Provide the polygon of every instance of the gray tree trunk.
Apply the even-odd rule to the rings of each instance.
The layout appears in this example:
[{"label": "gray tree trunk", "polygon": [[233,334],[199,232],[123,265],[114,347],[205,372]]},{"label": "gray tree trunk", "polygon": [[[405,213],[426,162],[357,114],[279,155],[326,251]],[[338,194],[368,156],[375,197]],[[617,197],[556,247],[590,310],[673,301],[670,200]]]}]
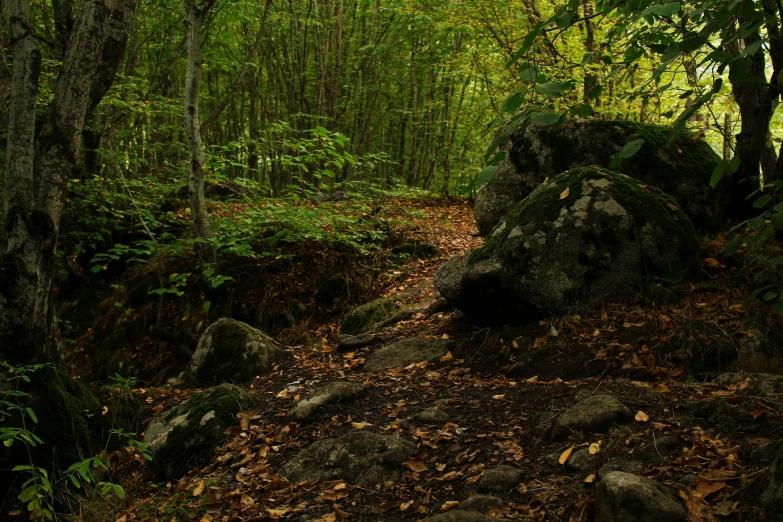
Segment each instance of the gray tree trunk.
[{"label": "gray tree trunk", "polygon": [[213,232],[204,193],[204,173],[205,155],[199,120],[199,96],[202,72],[202,39],[204,22],[214,4],[214,0],[208,0],[200,10],[196,4],[196,0],[184,0],[185,13],[186,43],[188,61],[184,97],[184,120],[187,145],[190,152],[189,198],[194,227],[198,238],[206,242],[199,250],[203,260],[216,265],[216,255]]}]

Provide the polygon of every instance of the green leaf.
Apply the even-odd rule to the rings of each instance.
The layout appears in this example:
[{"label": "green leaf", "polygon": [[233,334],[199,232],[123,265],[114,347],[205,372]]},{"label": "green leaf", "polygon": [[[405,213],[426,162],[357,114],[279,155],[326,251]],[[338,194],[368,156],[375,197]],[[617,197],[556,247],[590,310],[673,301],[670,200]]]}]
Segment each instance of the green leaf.
[{"label": "green leaf", "polygon": [[542,84],[536,85],[535,90],[540,94],[551,97],[556,97],[560,96],[565,92],[566,88],[564,84],[557,82],[549,82]]},{"label": "green leaf", "polygon": [[38,423],[37,416],[36,416],[34,411],[29,407],[28,406],[25,410],[34,423]]},{"label": "green leaf", "polygon": [[681,9],[681,4],[678,2],[671,2],[673,3],[662,4],[650,6],[641,13],[641,17],[642,16],[650,14],[655,15],[666,17],[670,17]]},{"label": "green leaf", "polygon": [[772,215],[770,219],[770,220],[775,228],[779,230],[783,230],[783,212],[779,212],[777,213]]},{"label": "green leaf", "polygon": [[521,69],[519,75],[520,81],[527,84],[535,82],[539,75],[539,72],[536,66],[530,65],[524,65]]},{"label": "green leaf", "polygon": [[115,494],[119,499],[124,499],[125,497],[125,492],[123,488],[120,485],[116,484],[112,484],[112,487]]},{"label": "green leaf", "polygon": [[542,112],[537,112],[532,114],[530,119],[534,123],[547,126],[549,125],[553,125],[558,122],[561,116],[559,114],[549,111]]},{"label": "green leaf", "polygon": [[571,11],[567,10],[556,16],[555,21],[557,28],[564,29],[568,27],[572,24],[575,15]]},{"label": "green leaf", "polygon": [[203,310],[208,314],[211,308],[211,301],[208,301],[208,300],[203,303]]},{"label": "green leaf", "polygon": [[734,174],[739,168],[741,159],[739,155],[735,155],[729,162],[727,168],[727,173],[730,175]]},{"label": "green leaf", "polygon": [[491,180],[495,175],[498,169],[498,166],[489,166],[482,170],[476,177],[475,183],[476,189],[482,186]]},{"label": "green leaf", "polygon": [[751,61],[747,58],[742,58],[732,63],[730,67],[729,80],[732,84],[740,84],[744,82],[751,70]]},{"label": "green leaf", "polygon": [[773,197],[769,194],[764,194],[766,195],[763,195],[754,202],[753,207],[756,208],[762,208],[767,206],[770,202],[772,198]]},{"label": "green leaf", "polygon": [[525,96],[524,93],[518,92],[513,94],[506,99],[504,104],[502,108],[502,112],[514,112],[522,105]]},{"label": "green leaf", "polygon": [[778,297],[778,294],[775,292],[771,291],[764,295],[763,300],[766,302],[770,301]]},{"label": "green leaf", "polygon": [[710,186],[714,189],[723,177],[726,170],[727,164],[725,161],[720,161],[714,170],[710,182]]},{"label": "green leaf", "polygon": [[619,157],[623,159],[629,158],[636,154],[642,147],[646,141],[643,139],[638,139],[626,143],[618,154]]},{"label": "green leaf", "polygon": [[783,314],[783,298],[782,296],[775,305],[774,308],[775,313],[779,314],[779,315]]},{"label": "green leaf", "polygon": [[731,256],[735,254],[739,249],[742,245],[743,241],[743,238],[738,236],[731,241],[724,247],[723,254],[725,256]]}]

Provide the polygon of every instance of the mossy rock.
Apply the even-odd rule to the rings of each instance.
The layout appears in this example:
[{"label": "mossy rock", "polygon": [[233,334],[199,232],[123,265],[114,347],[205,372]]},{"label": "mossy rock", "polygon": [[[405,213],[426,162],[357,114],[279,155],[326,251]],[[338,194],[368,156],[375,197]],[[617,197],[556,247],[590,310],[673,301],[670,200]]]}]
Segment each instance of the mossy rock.
[{"label": "mossy rock", "polygon": [[415,293],[417,289],[413,289],[402,293],[396,294],[369,302],[354,309],[346,315],[342,323],[341,332],[344,335],[358,335],[371,330],[373,326],[390,318],[401,309],[397,304],[408,298]]},{"label": "mossy rock", "polygon": [[215,448],[222,442],[224,431],[236,422],[236,414],[250,407],[252,399],[245,390],[230,384],[222,384],[203,391],[168,411],[155,417],[148,426],[144,436],[144,442],[153,454],[153,465],[156,480],[162,481],[176,480],[193,467],[203,465],[211,460]]},{"label": "mossy rock", "polygon": [[409,240],[398,246],[392,248],[391,253],[393,255],[411,257],[415,259],[430,259],[439,257],[442,253],[440,249],[436,246],[427,242],[418,240]]},{"label": "mossy rock", "polygon": [[296,421],[302,422],[312,420],[327,407],[332,404],[354,400],[365,391],[365,386],[360,383],[345,381],[337,381],[318,386],[313,393],[297,402],[288,412],[288,417]]},{"label": "mossy rock", "polygon": [[200,386],[208,386],[224,382],[247,383],[256,376],[270,372],[279,351],[273,340],[260,331],[255,329],[244,323],[232,319],[224,318],[212,324],[204,333],[188,367],[188,381]]},{"label": "mossy rock", "polygon": [[425,362],[435,362],[448,353],[456,349],[457,343],[451,340],[435,339],[425,339],[417,337],[400,341],[386,346],[372,353],[368,356],[364,365],[364,369],[370,371],[379,371],[391,368],[404,367],[414,363]]},{"label": "mossy rock", "polygon": [[450,259],[436,274],[435,286],[446,299],[459,309],[481,321],[495,323],[526,323],[553,313],[562,315],[574,306],[598,300],[625,301],[633,299],[645,282],[655,275],[669,275],[677,271],[687,274],[696,266],[699,242],[693,226],[674,198],[633,178],[596,167],[585,167],[566,172],[541,185],[504,218],[482,247]]},{"label": "mossy rock", "polygon": [[778,513],[783,512],[783,447],[778,451],[777,455],[768,469],[763,479],[763,489],[760,498],[760,503],[768,510],[772,513]]},{"label": "mossy rock", "polygon": [[517,129],[500,147],[508,156],[499,164],[497,173],[478,193],[475,206],[477,224],[482,235],[488,235],[501,219],[545,180],[565,171],[584,166],[609,167],[613,159],[626,143],[643,138],[644,144],[635,155],[623,161],[616,170],[672,195],[682,204],[685,212],[699,229],[709,232],[719,231],[722,226],[724,212],[730,197],[728,179],[722,180],[715,189],[710,186],[711,176],[720,159],[707,142],[690,132],[682,132],[676,136],[671,146],[665,146],[672,133],[672,128],[622,121],[571,119],[559,127],[530,124]]},{"label": "mossy rock", "polygon": [[417,448],[413,442],[395,436],[381,435],[365,431],[357,431],[338,438],[320,440],[302,451],[284,465],[279,474],[293,483],[339,480],[345,480],[363,487],[373,487],[387,479],[400,478],[402,471],[402,464]]}]

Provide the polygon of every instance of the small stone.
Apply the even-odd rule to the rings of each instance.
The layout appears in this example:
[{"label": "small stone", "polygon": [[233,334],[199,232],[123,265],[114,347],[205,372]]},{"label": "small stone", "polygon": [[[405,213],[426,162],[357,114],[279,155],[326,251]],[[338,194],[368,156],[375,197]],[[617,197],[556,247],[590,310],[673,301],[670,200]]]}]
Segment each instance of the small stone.
[{"label": "small stone", "polygon": [[477,512],[486,514],[493,509],[499,508],[503,505],[503,501],[499,498],[491,495],[474,495],[459,504],[459,510]]},{"label": "small stone", "polygon": [[524,476],[523,471],[513,467],[505,465],[501,465],[496,468],[486,471],[483,475],[478,486],[478,491],[482,493],[507,493],[515,488],[522,480]]},{"label": "small stone", "polygon": [[595,471],[598,467],[601,459],[600,454],[590,454],[588,449],[585,448],[572,454],[566,462],[566,468],[577,471],[584,472],[588,472]]},{"label": "small stone", "polygon": [[623,472],[611,472],[602,477],[597,488],[594,508],[595,522],[685,522],[687,515],[686,510],[674,496],[672,492],[654,480]]},{"label": "small stone", "polygon": [[423,409],[415,418],[415,420],[425,423],[440,424],[447,422],[449,418],[449,415],[443,411],[434,407]]},{"label": "small stone", "polygon": [[552,431],[552,437],[556,439],[564,438],[571,431],[581,431],[595,433],[601,433],[605,432],[617,423],[625,422],[631,419],[632,415],[629,409],[617,399],[608,395],[595,395],[578,403],[561,414],[555,422]]},{"label": "small stone", "polygon": [[697,479],[696,475],[692,474],[686,474],[681,477],[678,481],[678,483],[687,487],[691,486],[696,480]]},{"label": "small stone", "polygon": [[364,392],[365,388],[362,384],[358,383],[343,381],[338,381],[319,386],[310,396],[297,402],[288,412],[288,417],[300,422],[311,419],[328,405],[336,402],[354,399]]},{"label": "small stone", "polygon": [[408,366],[413,363],[429,361],[433,362],[438,360],[451,350],[456,349],[456,342],[449,340],[412,338],[386,346],[374,352],[368,356],[364,365],[364,369],[370,371],[379,371],[391,368]]},{"label": "small stone", "polygon": [[678,436],[667,435],[656,439],[656,440],[645,445],[639,450],[639,456],[646,460],[657,459],[665,459],[680,452],[683,446],[683,442]]},{"label": "small stone", "polygon": [[355,350],[384,342],[386,337],[377,333],[369,332],[357,335],[341,335],[338,340],[337,345],[337,351],[346,351]]}]

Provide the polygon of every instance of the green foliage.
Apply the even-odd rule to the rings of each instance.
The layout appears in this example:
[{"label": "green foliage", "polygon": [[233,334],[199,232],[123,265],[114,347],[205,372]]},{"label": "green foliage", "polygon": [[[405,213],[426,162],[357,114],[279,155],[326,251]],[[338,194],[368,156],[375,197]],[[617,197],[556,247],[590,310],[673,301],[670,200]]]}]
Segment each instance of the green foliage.
[{"label": "green foliage", "polygon": [[[125,497],[125,490],[118,484],[97,479],[100,474],[111,471],[111,466],[105,451],[74,463],[62,472],[62,476],[55,481],[50,478],[50,471],[35,464],[31,449],[45,444],[33,431],[32,425],[37,424],[38,419],[33,409],[26,405],[31,396],[21,388],[31,382],[31,375],[46,368],[52,368],[53,364],[43,364],[15,367],[5,362],[0,362],[1,378],[8,384],[8,388],[0,388],[0,443],[9,448],[16,443],[26,450],[28,463],[14,466],[11,470],[26,477],[21,484],[17,498],[28,511],[32,520],[55,520],[54,498],[56,494],[66,493],[66,485],[70,484],[77,488],[84,489],[95,487],[101,496],[111,493],[121,499]],[[112,437],[117,437],[138,450],[145,459],[151,459],[151,455],[145,445],[133,438],[135,434],[125,432],[119,429],[112,429],[106,443],[108,448]],[[136,380],[116,376],[111,380],[122,390],[128,392]],[[3,426],[7,423],[15,424],[10,426]]]}]

